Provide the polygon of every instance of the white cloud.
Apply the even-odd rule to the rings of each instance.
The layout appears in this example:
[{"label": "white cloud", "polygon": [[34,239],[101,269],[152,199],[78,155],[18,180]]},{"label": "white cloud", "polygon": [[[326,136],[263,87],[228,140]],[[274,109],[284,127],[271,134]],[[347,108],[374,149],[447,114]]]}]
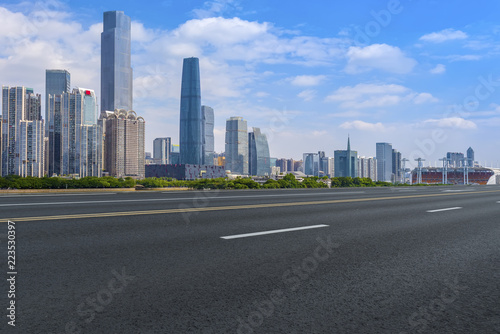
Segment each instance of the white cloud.
[{"label": "white cloud", "polygon": [[432,74],[442,74],[446,72],[446,66],[442,64],[438,64],[437,66],[430,70],[431,75]]},{"label": "white cloud", "polygon": [[433,102],[438,102],[430,93],[416,93],[404,86],[393,84],[357,84],[359,85],[342,87],[338,89],[326,98],[326,102],[339,102],[341,108],[348,109],[380,108],[394,106],[409,101],[418,104]]},{"label": "white cloud", "polygon": [[430,126],[444,128],[467,129],[465,130],[476,129],[477,125],[473,122],[459,117],[452,117],[450,118],[434,119],[430,119],[423,122],[422,123],[423,126]]},{"label": "white cloud", "polygon": [[482,59],[484,57],[481,55],[472,55],[468,54],[470,55],[451,55],[446,57],[447,60],[448,58],[451,62],[462,61],[477,61]]},{"label": "white cloud", "polygon": [[421,94],[417,94],[413,99],[413,102],[418,105],[418,104],[431,103],[435,103],[439,101],[438,99],[432,96],[432,94],[428,93],[419,93]]},{"label": "white cloud", "polygon": [[345,69],[346,73],[355,74],[370,71],[375,69],[398,74],[405,74],[411,72],[417,64],[416,60],[408,57],[397,47],[392,46],[385,44],[375,44],[365,47],[350,47],[347,53],[348,63]]},{"label": "white cloud", "polygon": [[467,39],[468,37],[469,36],[465,33],[459,30],[455,30],[450,28],[451,29],[446,29],[439,32],[434,32],[420,37],[420,40],[427,42],[438,43],[440,43],[451,40],[460,40]]},{"label": "white cloud", "polygon": [[339,126],[341,127],[339,128],[346,129],[354,129],[363,131],[367,131],[382,132],[386,130],[386,127],[381,123],[380,122],[376,123],[370,123],[358,120],[354,120],[356,121],[349,122],[345,122]]},{"label": "white cloud", "polygon": [[316,86],[322,83],[326,78],[326,76],[322,75],[301,75],[288,79],[290,80],[292,85],[297,86]]},{"label": "white cloud", "polygon": [[316,92],[317,91],[308,89],[301,92],[297,95],[298,97],[303,99],[305,101],[309,101],[313,100],[316,96]]}]

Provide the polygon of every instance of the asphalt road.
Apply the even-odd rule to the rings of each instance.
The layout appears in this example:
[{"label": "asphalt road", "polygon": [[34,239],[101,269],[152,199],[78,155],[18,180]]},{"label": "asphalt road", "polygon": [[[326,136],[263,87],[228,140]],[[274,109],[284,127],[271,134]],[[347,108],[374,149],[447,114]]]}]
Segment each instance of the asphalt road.
[{"label": "asphalt road", "polygon": [[9,281],[2,279],[0,285],[1,333],[266,333],[500,333],[500,186],[458,187],[367,188],[302,190],[101,193],[71,194],[0,195],[0,249],[3,277],[7,277],[7,220],[15,221],[16,241],[16,327],[8,325]]}]

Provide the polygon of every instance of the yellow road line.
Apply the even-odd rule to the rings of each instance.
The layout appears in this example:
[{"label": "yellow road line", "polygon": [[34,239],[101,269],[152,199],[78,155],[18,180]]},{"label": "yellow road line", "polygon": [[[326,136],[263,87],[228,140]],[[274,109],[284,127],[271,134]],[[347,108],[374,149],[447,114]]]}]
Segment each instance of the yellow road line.
[{"label": "yellow road line", "polygon": [[239,210],[246,209],[269,208],[296,206],[301,206],[344,203],[364,202],[371,201],[390,200],[416,198],[451,196],[456,196],[472,194],[479,194],[500,192],[499,189],[494,191],[481,191],[473,192],[447,193],[420,195],[394,196],[388,197],[380,197],[334,200],[318,201],[296,202],[264,204],[255,204],[231,206],[207,207],[157,210],[137,211],[111,212],[82,214],[64,215],[29,217],[22,217],[7,219],[1,219],[0,222],[6,222],[10,220],[17,222],[55,220],[93,218],[108,217],[127,216],[146,215],[165,214],[214,211]]}]

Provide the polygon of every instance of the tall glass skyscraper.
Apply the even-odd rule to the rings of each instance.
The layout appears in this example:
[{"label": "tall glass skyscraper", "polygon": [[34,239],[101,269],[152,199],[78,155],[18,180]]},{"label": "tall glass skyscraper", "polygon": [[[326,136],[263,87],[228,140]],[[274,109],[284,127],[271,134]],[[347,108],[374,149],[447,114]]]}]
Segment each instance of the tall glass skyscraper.
[{"label": "tall glass skyscraper", "polygon": [[352,151],[350,144],[350,139],[348,137],[347,150],[338,150],[334,151],[334,177],[351,177],[353,178],[358,176],[358,158],[357,151]]},{"label": "tall glass skyscraper", "polygon": [[226,161],[226,169],[231,171],[233,173],[247,175],[249,171],[248,138],[247,125],[247,121],[240,117],[232,117],[226,121],[225,153]]},{"label": "tall glass skyscraper", "polygon": [[202,130],[203,124],[201,108],[201,91],[200,82],[199,59],[193,57],[184,59],[183,64],[181,92],[180,113],[180,164],[188,164],[203,165],[203,145]]},{"label": "tall glass skyscraper", "polygon": [[391,182],[392,178],[392,145],[389,143],[376,143],[376,148],[377,170],[377,181]]},{"label": "tall glass skyscraper", "polygon": [[[67,70],[54,69],[50,70],[46,70],[46,75],[45,98],[45,121],[48,126],[51,120],[51,116],[49,112],[49,95],[59,95],[70,92],[70,74]],[[47,125],[46,132],[49,128]]]},{"label": "tall glass skyscraper", "polygon": [[202,149],[203,157],[203,165],[214,165],[214,111],[211,107],[205,106],[201,106],[202,116],[202,131],[203,145]]},{"label": "tall glass skyscraper", "polygon": [[104,13],[104,28],[101,37],[101,111],[113,111],[116,109],[132,110],[133,102],[133,72],[131,66],[131,20],[129,16],[125,15],[123,11],[109,11]]},{"label": "tall glass skyscraper", "polygon": [[271,175],[271,168],[269,147],[267,137],[265,134],[262,134],[260,128],[253,127],[253,132],[248,134],[249,138],[249,171],[250,175],[259,176]]}]

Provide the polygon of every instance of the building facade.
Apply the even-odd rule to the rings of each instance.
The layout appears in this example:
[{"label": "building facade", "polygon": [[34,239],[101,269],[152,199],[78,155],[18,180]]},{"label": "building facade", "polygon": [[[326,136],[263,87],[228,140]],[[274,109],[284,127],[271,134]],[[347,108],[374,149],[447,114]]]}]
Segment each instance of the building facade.
[{"label": "building facade", "polygon": [[167,137],[163,138],[156,138],[153,142],[153,158],[155,163],[158,164],[164,164],[162,165],[170,164],[171,162],[170,156],[172,148],[171,139],[170,137]]},{"label": "building facade", "polygon": [[253,127],[253,132],[248,133],[248,140],[249,148],[248,146],[249,159],[248,157],[249,165],[249,174],[253,176],[267,176],[271,174],[271,168],[269,147],[267,138],[265,134],[262,134],[260,128]]},{"label": "building facade", "polygon": [[377,181],[377,165],[376,161],[377,160],[372,157],[358,157],[358,173],[359,177],[368,178],[369,178],[373,181]]},{"label": "building facade", "polygon": [[469,167],[474,167],[475,156],[474,151],[472,148],[473,147],[469,147],[467,151],[467,162]]},{"label": "building facade", "polygon": [[131,20],[129,16],[125,15],[123,11],[109,11],[103,13],[103,31],[101,37],[101,112],[120,109],[129,110],[133,110],[133,71],[131,67]]},{"label": "building facade", "polygon": [[42,177],[44,174],[44,122],[41,118],[41,94],[34,94],[32,89],[21,86],[17,87],[2,86],[2,116],[1,165],[2,176],[13,175]]},{"label": "building facade", "polygon": [[247,127],[247,121],[240,117],[232,117],[226,121],[226,126],[225,147],[226,169],[231,171],[232,173],[237,174],[248,175],[249,173],[248,134]]},{"label": "building facade", "polygon": [[304,153],[303,156],[303,161],[302,170],[305,175],[310,176],[319,176],[320,166],[319,154],[317,153]]},{"label": "building facade", "polygon": [[202,165],[204,160],[203,153],[203,122],[201,108],[201,91],[200,82],[199,59],[192,56],[192,58],[185,58],[183,62],[180,110],[180,164],[189,164]]},{"label": "building facade", "polygon": [[203,165],[214,165],[214,149],[215,151],[214,142],[214,112],[213,108],[206,106],[201,106],[202,118],[202,136],[203,142],[202,151],[203,161]]},{"label": "building facade", "polygon": [[49,137],[48,172],[49,176],[56,175],[77,175],[81,177],[92,176],[101,176],[102,164],[100,157],[102,149],[101,140],[101,134],[96,121],[96,115],[97,103],[95,93],[92,89],[76,88],[70,93],[65,93],[58,95],[49,95],[49,102],[48,100],[50,122],[49,125]]},{"label": "building facade", "polygon": [[377,180],[385,182],[392,182],[392,144],[388,143],[376,143],[376,149],[377,171]]},{"label": "building facade", "polygon": [[464,155],[463,153],[455,152],[447,152],[447,154],[446,159],[447,157],[449,167],[454,168],[458,168],[463,166],[464,160]]},{"label": "building facade", "polygon": [[49,125],[51,122],[51,115],[49,111],[49,95],[59,95],[70,92],[70,84],[71,78],[70,73],[66,70],[54,69],[48,70],[50,69],[46,70],[45,95],[45,116],[46,130],[46,134],[48,137]]},{"label": "building facade", "polygon": [[351,177],[353,178],[358,176],[358,170],[357,151],[352,151],[350,145],[350,139],[348,137],[347,150],[336,150],[334,153],[334,165],[335,163],[334,169],[335,177]]},{"label": "building facade", "polygon": [[397,183],[402,182],[402,176],[401,167],[402,157],[401,153],[397,150],[396,149],[392,149],[392,181],[393,183]]},{"label": "building facade", "polygon": [[121,177],[132,177],[140,179],[145,177],[145,122],[143,118],[138,116],[134,111],[116,110],[113,112],[108,112],[101,114],[105,120],[101,123],[105,126],[104,135],[104,153],[106,170],[110,176]]}]

